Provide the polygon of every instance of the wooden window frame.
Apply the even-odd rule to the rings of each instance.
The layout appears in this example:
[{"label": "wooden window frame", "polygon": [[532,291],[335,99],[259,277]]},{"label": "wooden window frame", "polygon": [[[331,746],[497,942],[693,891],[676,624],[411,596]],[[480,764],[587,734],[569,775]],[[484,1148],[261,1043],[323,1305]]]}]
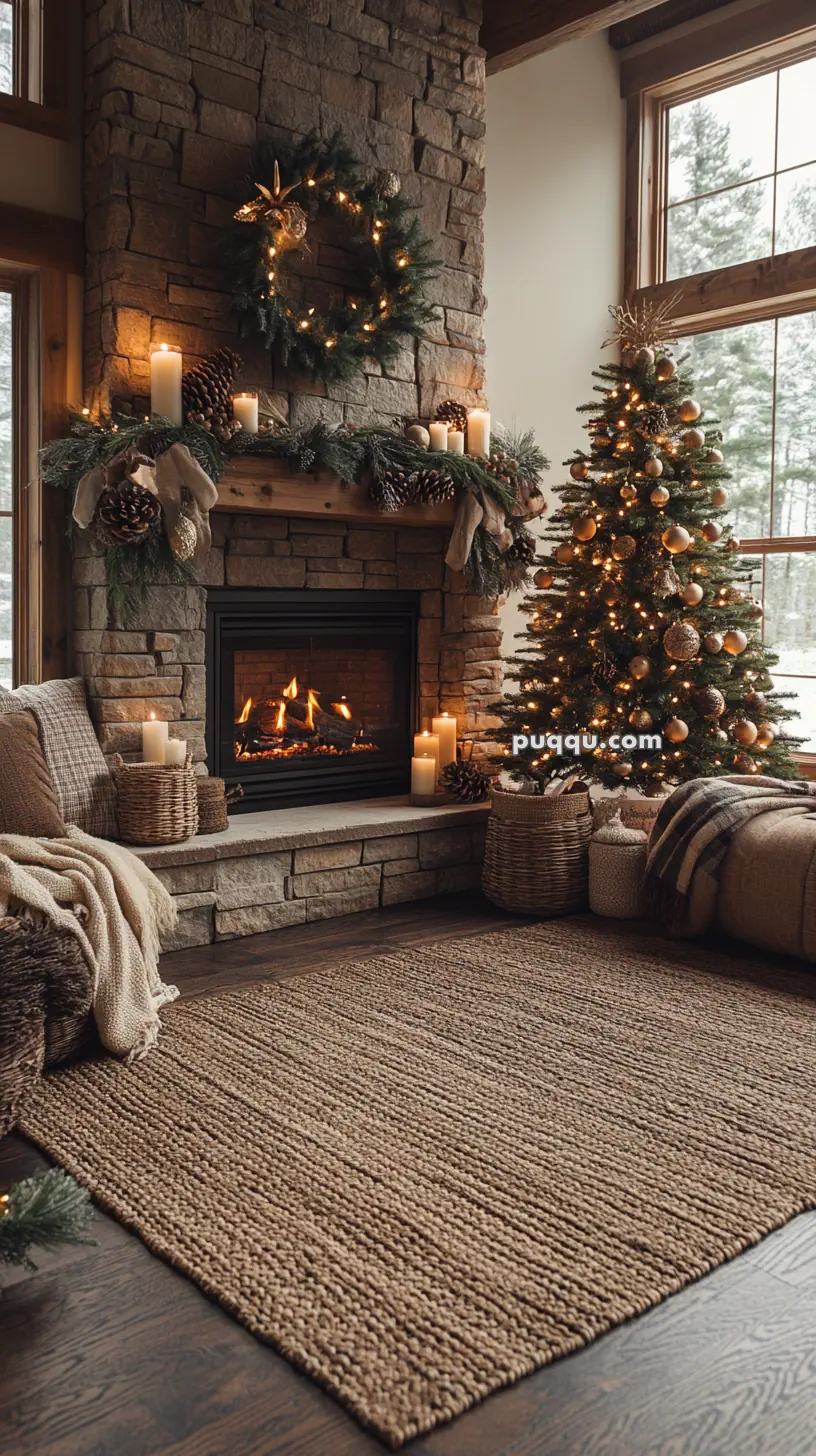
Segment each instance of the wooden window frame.
[{"label": "wooden window frame", "polygon": [[37,274],[4,263],[0,267],[0,291],[12,295],[12,400],[13,440],[11,506],[12,534],[12,683],[39,680],[41,665],[39,604],[41,593],[40,566],[40,493],[36,483],[36,453],[39,442],[39,349],[37,345],[37,327],[39,315],[39,294]]},{"label": "wooden window frame", "polygon": [[[816,246],[725,267],[684,278],[665,280],[665,228],[668,169],[668,112],[671,107],[816,56],[816,34],[811,0],[777,0],[777,5],[734,17],[633,55],[622,64],[621,90],[626,102],[626,138],[624,258],[624,297],[637,302],[677,302],[671,313],[676,333],[687,336],[816,310]],[[816,537],[767,537],[742,539],[744,554],[758,556],[816,551]],[[800,755],[803,772],[816,779],[816,753]]]},{"label": "wooden window frame", "polygon": [[12,0],[15,44],[14,51],[14,93],[9,95],[0,93],[0,122],[63,140],[71,139],[75,128],[69,109],[67,53],[71,45],[72,18],[68,0]]}]

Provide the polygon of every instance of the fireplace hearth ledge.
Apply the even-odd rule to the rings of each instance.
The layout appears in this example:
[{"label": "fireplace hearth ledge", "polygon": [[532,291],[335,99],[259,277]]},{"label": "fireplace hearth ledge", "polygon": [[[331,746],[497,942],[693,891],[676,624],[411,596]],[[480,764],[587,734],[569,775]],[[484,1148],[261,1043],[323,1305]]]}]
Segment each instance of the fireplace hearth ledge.
[{"label": "fireplace hearth ledge", "polygon": [[225,832],[197,837],[178,845],[131,848],[156,872],[174,896],[179,913],[179,926],[166,950],[200,945],[479,886],[489,805],[444,804],[439,807],[416,807],[404,796],[255,812],[234,817]]}]

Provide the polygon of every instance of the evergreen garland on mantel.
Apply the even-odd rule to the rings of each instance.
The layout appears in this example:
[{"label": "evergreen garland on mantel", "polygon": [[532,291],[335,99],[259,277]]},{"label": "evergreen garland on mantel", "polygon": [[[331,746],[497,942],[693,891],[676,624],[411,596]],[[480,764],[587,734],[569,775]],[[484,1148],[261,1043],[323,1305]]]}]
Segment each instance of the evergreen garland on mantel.
[{"label": "evergreen garland on mantel", "polygon": [[[397,430],[374,427],[350,428],[320,421],[305,429],[284,427],[255,434],[240,432],[219,444],[212,432],[193,422],[177,427],[164,420],[117,416],[98,423],[85,414],[73,417],[70,435],[45,445],[39,460],[43,482],[75,492],[83,477],[131,447],[154,459],[176,444],[183,444],[213,482],[217,482],[230,458],[247,455],[284,461],[294,473],[332,472],[343,482],[364,483],[380,511],[391,514],[410,502],[412,489],[421,501],[421,484],[433,472],[446,479],[455,493],[470,492],[486,507],[485,520],[499,511],[514,539],[509,548],[502,551],[484,523],[477,526],[464,572],[474,592],[489,598],[524,585],[535,553],[535,539],[525,524],[519,504],[521,494],[537,492],[547,461],[530,432],[516,437],[502,431],[493,435],[493,447],[512,460],[512,474],[478,458],[425,449]],[[123,621],[132,615],[150,580],[183,584],[195,580],[189,564],[174,558],[163,532],[156,532],[142,545],[112,547],[106,554],[109,596]],[[395,494],[394,479],[405,480],[408,490]]]}]

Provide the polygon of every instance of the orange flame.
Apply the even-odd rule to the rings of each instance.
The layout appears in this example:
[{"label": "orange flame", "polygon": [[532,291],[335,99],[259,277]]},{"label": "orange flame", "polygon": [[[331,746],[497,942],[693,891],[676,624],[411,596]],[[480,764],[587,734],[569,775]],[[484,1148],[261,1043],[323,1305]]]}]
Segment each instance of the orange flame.
[{"label": "orange flame", "polygon": [[352,716],[351,710],[345,701],[340,701],[342,702],[332,704],[333,710],[346,720],[351,720]]},{"label": "orange flame", "polygon": [[240,716],[237,721],[238,723],[243,724],[248,721],[253,702],[252,697],[249,697],[245,702]]},{"label": "orange flame", "polygon": [[276,731],[283,731],[286,715],[286,704],[285,699],[282,699],[278,711],[276,722]]},{"label": "orange flame", "polygon": [[298,694],[298,685],[296,677],[293,677],[289,684],[283,691],[283,696],[292,700],[296,699]]},{"label": "orange flame", "polygon": [[308,689],[307,712],[306,722],[308,727],[314,729],[313,713],[315,708],[319,708],[319,701],[317,696],[312,689]]}]

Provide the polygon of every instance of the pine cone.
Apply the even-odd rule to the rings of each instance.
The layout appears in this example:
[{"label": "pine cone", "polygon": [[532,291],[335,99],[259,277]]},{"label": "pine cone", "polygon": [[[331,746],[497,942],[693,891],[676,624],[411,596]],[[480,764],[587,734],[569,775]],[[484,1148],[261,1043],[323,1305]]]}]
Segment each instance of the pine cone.
[{"label": "pine cone", "polygon": [[453,399],[447,399],[438,406],[435,419],[448,424],[451,429],[465,432],[467,421],[467,410],[465,406]]},{"label": "pine cone", "polygon": [[300,471],[307,472],[313,469],[316,459],[316,454],[313,448],[307,447],[301,450],[298,459],[298,467]]},{"label": "pine cone", "polygon": [[382,510],[393,511],[413,500],[417,479],[416,474],[392,467],[387,467],[375,479],[372,484],[372,491]]},{"label": "pine cone", "polygon": [[412,497],[413,501],[420,504],[433,504],[443,502],[452,498],[455,490],[453,482],[449,477],[435,468],[418,474],[415,478]]},{"label": "pine cone", "polygon": [[634,416],[634,425],[638,432],[649,438],[665,435],[669,427],[669,419],[667,411],[661,404],[651,404]]},{"label": "pine cone", "polygon": [[490,778],[474,761],[457,760],[448,764],[443,768],[441,778],[446,787],[461,803],[480,803],[488,797],[490,790]]},{"label": "pine cone", "polygon": [[509,455],[503,449],[492,451],[489,458],[484,464],[484,468],[508,486],[513,486],[519,468],[518,461]]},{"label": "pine cone", "polygon": [[118,484],[107,486],[99,497],[94,522],[98,538],[108,547],[123,545],[141,545],[158,526],[161,518],[161,510],[158,497],[143,487],[126,480]]},{"label": "pine cone", "polygon": [[506,552],[505,561],[518,563],[526,567],[531,566],[535,562],[537,555],[537,540],[527,529],[515,534],[513,543]]},{"label": "pine cone", "polygon": [[184,374],[182,380],[182,399],[184,412],[187,420],[201,425],[226,441],[230,440],[233,427],[232,395],[235,377],[241,365],[241,358],[230,348],[223,346]]}]

